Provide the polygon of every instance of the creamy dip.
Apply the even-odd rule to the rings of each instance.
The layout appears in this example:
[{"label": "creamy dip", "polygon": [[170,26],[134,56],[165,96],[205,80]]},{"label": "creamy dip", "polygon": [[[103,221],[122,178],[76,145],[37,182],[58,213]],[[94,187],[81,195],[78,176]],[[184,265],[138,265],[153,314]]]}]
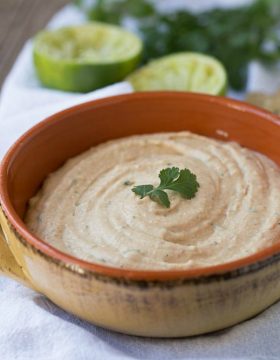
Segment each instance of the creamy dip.
[{"label": "creamy dip", "polygon": [[[280,168],[265,156],[241,147],[236,143],[219,141],[187,132],[133,136],[107,142],[95,147],[68,161],[58,170],[49,176],[36,196],[31,199],[26,218],[27,225],[31,231],[58,249],[85,260],[124,268],[147,269],[183,269],[206,266],[224,263],[247,256],[280,240]],[[161,169],[173,166],[190,169],[197,177],[200,187],[194,198],[190,200],[183,199],[178,193],[167,191],[171,202],[171,208],[165,208],[147,198],[141,199],[130,190],[135,185],[152,184],[156,186],[159,184],[158,174]]]}]

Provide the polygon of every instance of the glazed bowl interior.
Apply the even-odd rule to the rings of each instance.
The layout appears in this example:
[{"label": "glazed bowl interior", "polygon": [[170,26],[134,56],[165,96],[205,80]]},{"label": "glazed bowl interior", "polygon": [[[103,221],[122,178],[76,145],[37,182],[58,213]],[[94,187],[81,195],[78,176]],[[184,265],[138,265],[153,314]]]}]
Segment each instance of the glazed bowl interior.
[{"label": "glazed bowl interior", "polygon": [[108,140],[135,134],[145,134],[149,133],[186,130],[206,136],[229,141],[236,141],[243,146],[261,152],[280,165],[280,129],[277,117],[267,112],[243,103],[223,98],[186,93],[166,92],[156,92],[154,93],[138,93],[113,97],[86,103],[58,113],[37,125],[24,135],[10,150],[2,163],[0,187],[1,202],[5,212],[12,215],[11,223],[16,222],[24,228],[23,219],[29,200],[37,191],[48,174],[60,167],[66,160],[93,146]]}]

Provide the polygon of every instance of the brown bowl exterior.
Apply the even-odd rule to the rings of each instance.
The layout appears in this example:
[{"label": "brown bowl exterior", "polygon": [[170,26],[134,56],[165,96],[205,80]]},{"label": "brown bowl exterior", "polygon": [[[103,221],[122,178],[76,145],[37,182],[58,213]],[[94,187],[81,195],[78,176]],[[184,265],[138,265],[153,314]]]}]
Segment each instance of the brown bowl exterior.
[{"label": "brown bowl exterior", "polygon": [[[44,294],[55,303],[70,312],[97,325],[129,334],[160,337],[175,337],[195,335],[224,328],[255,315],[280,298],[280,243],[251,256],[231,263],[200,269],[180,271],[143,271],[128,269],[124,270],[82,261],[60,252],[29,233],[22,220],[30,197],[34,195],[47,175],[58,168],[69,158],[78,154],[92,146],[107,140],[135,134],[187,130],[207,136],[225,140],[234,140],[247,147],[265,154],[280,164],[280,127],[276,116],[246,104],[228,99],[187,93],[157,92],[117,96],[83,104],[56,114],[33,128],[19,139],[6,156],[1,165],[0,180],[0,200],[1,204],[0,219],[6,241],[0,245],[0,269]],[[13,258],[9,252],[13,254],[18,265],[12,264]]]}]

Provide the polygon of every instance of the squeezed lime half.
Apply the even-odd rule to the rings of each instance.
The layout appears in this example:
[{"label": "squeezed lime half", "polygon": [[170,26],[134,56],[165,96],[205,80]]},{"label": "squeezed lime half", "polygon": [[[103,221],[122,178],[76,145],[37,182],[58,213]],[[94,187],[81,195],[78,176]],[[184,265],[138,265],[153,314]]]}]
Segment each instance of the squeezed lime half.
[{"label": "squeezed lime half", "polygon": [[198,53],[187,52],[183,52],[162,57],[152,61],[145,66],[133,72],[127,79],[132,85],[135,91],[157,91],[164,90],[187,91],[217,95],[225,95],[227,88],[227,74],[223,65],[216,59],[212,57]]},{"label": "squeezed lime half", "polygon": [[90,23],[83,25],[67,27],[52,31],[42,31],[35,37],[33,53],[35,67],[38,76],[40,80],[45,86],[62,90],[78,92],[87,92],[105,86],[123,79],[136,68],[140,60],[143,46],[141,40],[135,35],[116,26],[99,23]]}]

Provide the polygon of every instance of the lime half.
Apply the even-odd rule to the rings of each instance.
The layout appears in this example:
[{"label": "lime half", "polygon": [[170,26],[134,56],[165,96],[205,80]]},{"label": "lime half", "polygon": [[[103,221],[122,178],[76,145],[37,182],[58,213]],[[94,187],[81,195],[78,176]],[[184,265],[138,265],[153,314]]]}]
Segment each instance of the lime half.
[{"label": "lime half", "polygon": [[116,26],[98,23],[89,23],[84,25],[61,28],[53,31],[42,31],[35,37],[33,54],[34,56],[34,62],[38,77],[45,86],[68,91],[85,92],[93,90],[121,80],[134,70],[140,61],[142,50],[142,41],[135,35]]},{"label": "lime half", "polygon": [[225,95],[227,88],[227,74],[222,64],[215,58],[198,53],[185,52],[169,55],[152,61],[145,66],[132,73],[128,78],[128,80],[136,91],[145,91],[168,90],[187,91],[217,95]]}]

